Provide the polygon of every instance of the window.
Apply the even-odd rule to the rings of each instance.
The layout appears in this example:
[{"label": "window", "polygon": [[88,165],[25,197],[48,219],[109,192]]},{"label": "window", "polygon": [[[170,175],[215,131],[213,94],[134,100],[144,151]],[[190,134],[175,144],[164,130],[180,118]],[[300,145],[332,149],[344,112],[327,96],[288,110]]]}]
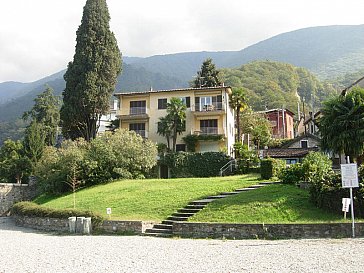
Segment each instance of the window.
[{"label": "window", "polygon": [[143,137],[146,137],[145,130],[145,123],[130,123],[129,125],[129,129],[130,131],[134,131],[138,134]]},{"label": "window", "polygon": [[158,109],[166,109],[167,107],[167,99],[165,98],[161,99],[158,99]]},{"label": "window", "polygon": [[186,105],[187,108],[190,108],[190,97],[182,97],[180,98],[182,102]]},{"label": "window", "polygon": [[218,120],[216,119],[213,119],[209,120],[200,120],[200,129],[202,134],[217,134],[218,132]]},{"label": "window", "polygon": [[184,144],[176,144],[176,152],[182,151],[186,151],[186,145]]},{"label": "window", "polygon": [[206,111],[208,108],[208,106],[212,105],[212,97],[200,97],[200,111]]},{"label": "window", "polygon": [[130,101],[130,115],[136,115],[145,114],[146,112],[146,102],[145,100],[143,101]]},{"label": "window", "polygon": [[301,148],[308,148],[308,140],[301,140]]}]

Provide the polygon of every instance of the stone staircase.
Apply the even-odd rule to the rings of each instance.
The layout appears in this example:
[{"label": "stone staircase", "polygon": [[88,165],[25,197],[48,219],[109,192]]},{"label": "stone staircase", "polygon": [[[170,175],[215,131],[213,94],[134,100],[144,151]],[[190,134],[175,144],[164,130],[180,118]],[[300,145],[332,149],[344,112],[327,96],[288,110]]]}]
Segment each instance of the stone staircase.
[{"label": "stone staircase", "polygon": [[160,237],[173,237],[172,230],[173,222],[186,221],[192,216],[201,210],[209,204],[215,200],[219,199],[238,194],[242,192],[250,191],[259,188],[263,187],[270,184],[276,183],[278,182],[260,182],[259,184],[250,186],[245,188],[237,189],[232,192],[223,192],[218,195],[213,196],[209,196],[204,199],[193,201],[183,208],[179,209],[165,220],[160,223],[154,225],[152,229],[147,229],[143,235],[149,236]]}]

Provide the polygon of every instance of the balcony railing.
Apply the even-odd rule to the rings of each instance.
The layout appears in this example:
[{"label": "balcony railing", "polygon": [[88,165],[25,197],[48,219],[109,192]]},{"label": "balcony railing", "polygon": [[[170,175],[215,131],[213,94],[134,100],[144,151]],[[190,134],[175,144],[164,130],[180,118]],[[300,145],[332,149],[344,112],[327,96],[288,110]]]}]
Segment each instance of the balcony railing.
[{"label": "balcony railing", "polygon": [[216,127],[202,127],[200,128],[200,132],[201,134],[210,135],[214,135],[218,134],[218,128]]},{"label": "balcony railing", "polygon": [[198,104],[200,103],[195,104],[195,111],[201,112],[212,111],[216,111],[223,110],[223,103],[221,102],[214,102],[211,104],[206,105],[202,104]]},{"label": "balcony railing", "polygon": [[143,138],[147,138],[148,136],[147,135],[147,131],[145,130],[134,130],[136,133],[137,134],[143,137]]},{"label": "balcony railing", "polygon": [[146,114],[146,107],[134,107],[130,108],[130,115],[139,115]]}]

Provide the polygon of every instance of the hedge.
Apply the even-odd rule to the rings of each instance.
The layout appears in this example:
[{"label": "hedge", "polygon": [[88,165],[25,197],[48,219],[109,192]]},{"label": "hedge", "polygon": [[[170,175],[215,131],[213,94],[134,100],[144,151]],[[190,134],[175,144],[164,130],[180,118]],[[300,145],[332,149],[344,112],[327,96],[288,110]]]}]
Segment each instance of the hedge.
[{"label": "hedge", "polygon": [[261,174],[261,178],[264,179],[270,179],[273,177],[278,177],[280,173],[285,167],[285,162],[281,160],[272,158],[268,158],[266,159],[262,159],[261,162],[261,168],[260,166]]},{"label": "hedge", "polygon": [[162,157],[159,164],[166,164],[169,168],[171,173],[171,177],[175,178],[180,177],[208,177],[219,176],[220,168],[222,167],[232,159],[232,158],[221,152],[190,153],[188,152],[178,152],[176,153],[169,153]]},{"label": "hedge", "polygon": [[91,211],[86,211],[74,209],[54,209],[41,206],[34,203],[26,201],[27,202],[21,202],[14,204],[11,210],[11,213],[17,215],[21,216],[42,217],[52,218],[67,219],[72,216],[81,217],[92,217],[92,224],[94,228],[101,224],[105,219],[100,215]]}]

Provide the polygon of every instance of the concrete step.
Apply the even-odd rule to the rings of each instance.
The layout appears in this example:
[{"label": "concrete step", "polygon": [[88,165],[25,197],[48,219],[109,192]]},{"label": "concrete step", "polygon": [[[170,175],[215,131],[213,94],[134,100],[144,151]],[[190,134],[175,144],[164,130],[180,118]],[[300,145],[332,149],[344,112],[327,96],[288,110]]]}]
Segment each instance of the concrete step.
[{"label": "concrete step", "polygon": [[172,224],[155,224],[153,227],[153,229],[160,229],[171,230],[172,228]]},{"label": "concrete step", "polygon": [[239,193],[240,192],[235,191],[233,192],[222,192],[221,195],[235,195]]},{"label": "concrete step", "polygon": [[193,201],[188,204],[192,205],[206,205],[210,203],[216,199],[202,199],[200,200]]},{"label": "concrete step", "polygon": [[172,216],[179,217],[187,217],[187,218],[192,216],[196,213],[185,213],[175,212],[177,213],[173,213]]},{"label": "concrete step", "polygon": [[192,204],[192,205],[190,204],[185,207],[183,208],[186,209],[200,209],[200,210],[204,208],[206,205],[205,203],[204,205]]},{"label": "concrete step", "polygon": [[174,216],[170,216],[166,219],[168,220],[177,221],[187,221],[189,217],[180,217]]},{"label": "concrete step", "polygon": [[254,190],[256,188],[243,188],[241,189],[236,189],[235,191],[240,193],[241,192]]},{"label": "concrete step", "polygon": [[161,224],[166,225],[174,225],[172,224],[176,221],[170,220],[163,220]]},{"label": "concrete step", "polygon": [[152,229],[146,229],[145,233],[157,233],[168,234],[172,234],[172,229],[158,229],[153,227]]},{"label": "concrete step", "polygon": [[194,214],[202,210],[200,208],[188,209],[190,208],[186,209],[188,208],[182,208],[184,209],[180,209],[176,212],[181,213],[194,213]]},{"label": "concrete step", "polygon": [[254,185],[247,187],[250,188],[259,188],[267,186],[263,184],[256,184],[258,185]]},{"label": "concrete step", "polygon": [[206,198],[208,199],[219,199],[227,197],[227,195],[217,195],[215,196],[210,196]]},{"label": "concrete step", "polygon": [[268,181],[264,182],[260,182],[259,184],[264,185],[279,184],[281,184],[281,182],[280,181]]},{"label": "concrete step", "polygon": [[173,236],[173,234],[165,233],[159,233],[149,232],[147,233],[148,232],[141,234],[144,236],[159,237],[165,238],[169,238]]}]

